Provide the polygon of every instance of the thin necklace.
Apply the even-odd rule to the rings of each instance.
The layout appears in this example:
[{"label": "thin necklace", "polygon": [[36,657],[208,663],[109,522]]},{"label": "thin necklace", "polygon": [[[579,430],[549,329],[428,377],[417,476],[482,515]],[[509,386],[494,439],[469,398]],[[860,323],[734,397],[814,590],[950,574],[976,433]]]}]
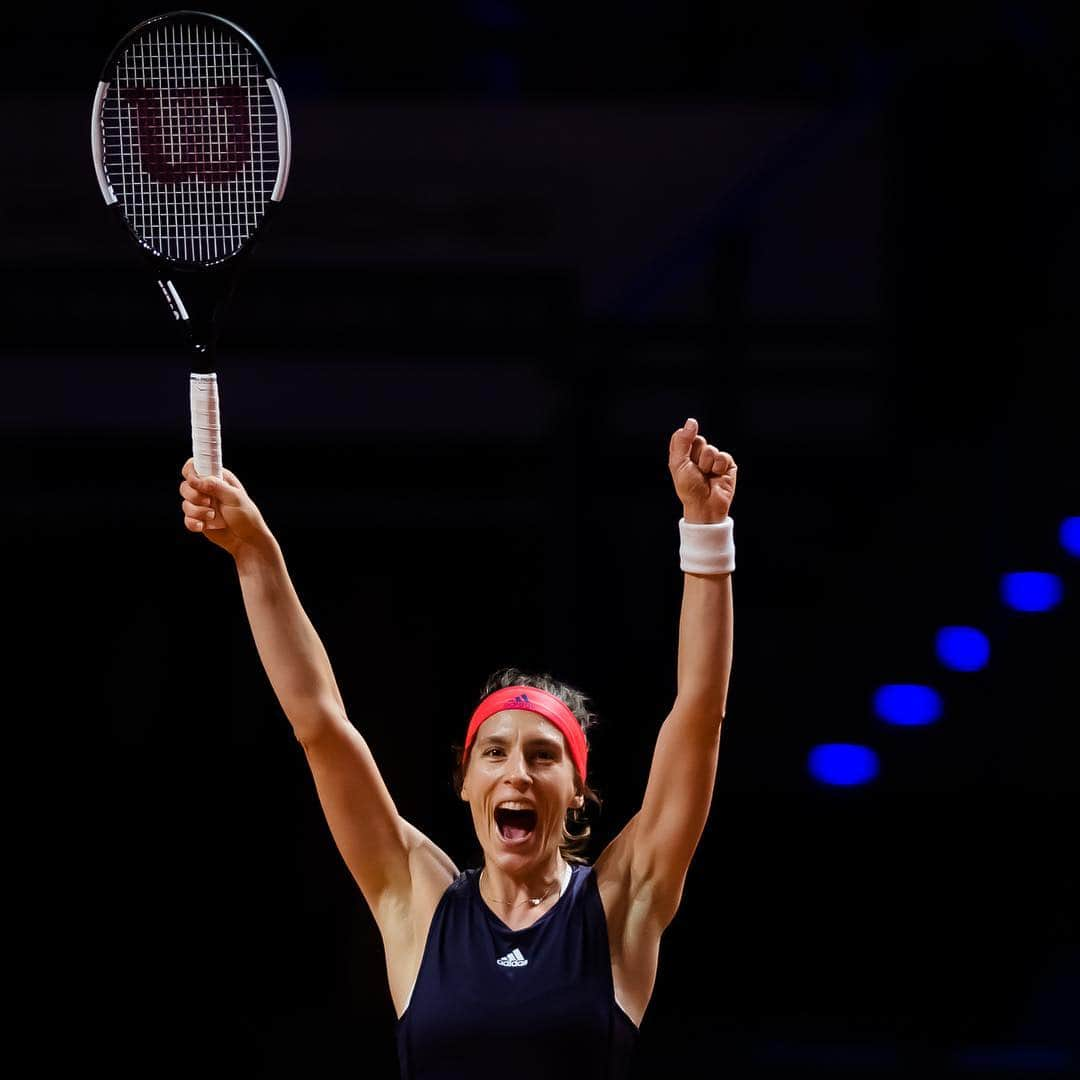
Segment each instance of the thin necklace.
[{"label": "thin necklace", "polygon": [[[558,883],[557,883],[541,897],[537,898],[527,898],[521,901],[508,901],[484,897],[490,901],[501,904],[513,906],[524,903],[530,903],[533,907],[537,906],[547,898],[555,888],[557,888]],[[478,883],[478,890],[480,880],[483,876],[483,871],[482,869]],[[483,896],[482,889],[480,894]]]}]

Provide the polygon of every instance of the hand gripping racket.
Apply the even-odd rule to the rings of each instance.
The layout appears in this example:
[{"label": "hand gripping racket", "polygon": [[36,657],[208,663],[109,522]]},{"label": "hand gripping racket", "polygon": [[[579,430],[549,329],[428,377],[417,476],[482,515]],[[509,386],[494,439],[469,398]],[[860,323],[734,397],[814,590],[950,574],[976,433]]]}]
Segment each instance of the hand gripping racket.
[{"label": "hand gripping racket", "polygon": [[102,194],[150,264],[169,309],[206,374],[191,374],[190,387],[193,454],[199,475],[222,476],[220,428],[215,363],[219,325],[239,271],[274,205],[283,198],[290,165],[291,135],[285,99],[265,55],[251,37],[228,20],[202,12],[178,11],[145,20],[124,36],[109,55],[96,90],[91,119],[92,156]]}]

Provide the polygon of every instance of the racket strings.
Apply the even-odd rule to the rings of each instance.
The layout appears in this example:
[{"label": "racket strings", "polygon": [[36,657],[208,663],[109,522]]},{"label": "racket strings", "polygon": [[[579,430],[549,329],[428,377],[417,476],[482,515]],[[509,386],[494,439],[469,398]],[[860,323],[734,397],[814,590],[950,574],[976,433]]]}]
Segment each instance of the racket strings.
[{"label": "racket strings", "polygon": [[234,38],[206,24],[167,23],[136,39],[118,59],[102,112],[104,167],[124,216],[140,240],[156,254],[183,262],[213,262],[236,252],[257,230],[277,179],[279,160],[276,108],[264,76],[252,52]]}]

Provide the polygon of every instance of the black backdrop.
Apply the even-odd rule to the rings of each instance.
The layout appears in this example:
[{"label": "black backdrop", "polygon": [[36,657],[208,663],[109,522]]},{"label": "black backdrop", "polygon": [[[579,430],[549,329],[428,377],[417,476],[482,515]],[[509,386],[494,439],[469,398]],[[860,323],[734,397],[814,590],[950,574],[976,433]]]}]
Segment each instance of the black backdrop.
[{"label": "black backdrop", "polygon": [[[327,645],[352,719],[371,744],[400,810],[465,867],[478,857],[466,810],[450,790],[450,753],[486,675],[504,663],[550,672],[588,691],[601,718],[592,759],[605,809],[594,825],[593,857],[640,805],[655,735],[673,698],[678,607],[677,504],[666,470],[667,437],[688,414],[739,461],[736,657],[715,798],[642,1030],[640,1076],[698,1068],[705,1075],[1061,1073],[1076,1065],[1075,720],[1076,562],[1056,542],[1060,520],[1076,513],[1076,39],[1065,5],[763,5],[719,17],[704,4],[537,5],[490,0],[348,12],[220,7],[263,44],[288,95],[295,136],[293,171],[282,212],[237,289],[219,355],[226,463],[240,475],[280,539],[301,596]],[[95,78],[113,41],[151,9],[102,4],[16,17],[7,45],[2,439],[10,478],[3,543],[16,648],[9,652],[13,742],[14,852],[29,916],[23,1000],[43,1062],[71,1055],[119,1074],[394,1075],[393,1015],[376,927],[331,842],[302,756],[261,672],[228,558],[183,530],[176,487],[188,447],[185,357],[153,286],[104,211],[86,149]],[[871,715],[875,686],[927,680],[944,694],[945,717],[930,729],[888,729]],[[849,791],[818,786],[805,767],[815,743],[846,740],[874,747],[882,764],[875,783]],[[1064,578],[1065,602],[1044,616],[1010,614],[999,601],[999,575],[1011,569],[1048,569]],[[982,626],[992,637],[992,665],[974,676],[943,672],[932,656],[934,630],[952,622]]]}]

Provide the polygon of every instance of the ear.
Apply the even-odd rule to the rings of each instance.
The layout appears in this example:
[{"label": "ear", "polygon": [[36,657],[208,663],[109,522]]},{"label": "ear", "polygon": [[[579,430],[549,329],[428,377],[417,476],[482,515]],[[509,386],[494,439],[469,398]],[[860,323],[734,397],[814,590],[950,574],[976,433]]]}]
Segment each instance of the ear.
[{"label": "ear", "polygon": [[462,801],[468,802],[469,798],[465,789],[464,785],[460,793],[460,797]]},{"label": "ear", "polygon": [[574,796],[571,808],[579,810],[583,808],[584,802],[584,796],[580,794]]}]

